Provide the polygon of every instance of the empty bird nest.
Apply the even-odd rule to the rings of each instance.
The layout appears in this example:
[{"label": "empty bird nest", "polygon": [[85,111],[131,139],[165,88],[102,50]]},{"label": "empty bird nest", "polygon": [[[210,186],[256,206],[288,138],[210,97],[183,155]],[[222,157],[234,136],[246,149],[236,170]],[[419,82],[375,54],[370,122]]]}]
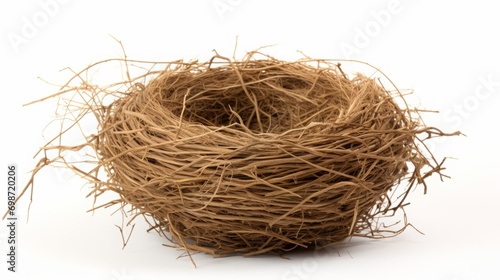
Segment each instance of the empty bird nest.
[{"label": "empty bird nest", "polygon": [[[152,220],[151,226],[177,246],[189,252],[204,252],[216,256],[237,254],[252,255],[270,252],[281,253],[299,248],[314,248],[336,244],[352,236],[383,237],[398,234],[408,226],[407,222],[387,228],[378,219],[402,212],[409,193],[417,184],[425,185],[425,179],[434,173],[441,175],[444,160],[436,160],[423,143],[426,139],[457,134],[447,134],[436,128],[424,126],[417,109],[411,109],[406,105],[403,94],[380,72],[373,68],[373,77],[361,74],[347,75],[338,61],[304,58],[294,61],[282,61],[257,51],[247,53],[242,60],[224,57],[216,53],[209,61],[146,62],[123,59],[101,61],[77,73],[54,97],[70,100],[64,104],[64,120],[71,125],[40,150],[46,153],[56,149],[57,157],[43,157],[33,174],[46,166],[61,164],[89,181],[95,198],[106,192],[116,192],[117,198],[97,206],[130,206],[132,216],[144,215]],[[105,86],[92,84],[85,75],[89,70],[114,61],[126,66],[126,76],[122,81]],[[96,121],[96,131],[84,134],[86,142],[77,144],[65,144],[64,136],[84,118],[90,117]],[[68,154],[90,147],[93,160],[84,160],[87,170],[68,160]],[[131,78],[129,72],[131,66],[145,72]],[[378,78],[388,81],[385,87]],[[151,70],[160,64],[161,70]]]}]

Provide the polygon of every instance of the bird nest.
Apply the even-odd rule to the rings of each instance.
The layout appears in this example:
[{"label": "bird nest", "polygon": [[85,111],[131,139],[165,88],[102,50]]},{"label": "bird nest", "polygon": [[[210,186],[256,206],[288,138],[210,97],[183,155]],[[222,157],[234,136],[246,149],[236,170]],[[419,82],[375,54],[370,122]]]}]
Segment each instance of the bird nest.
[{"label": "bird nest", "polygon": [[[66,129],[41,150],[56,150],[60,153],[54,158],[43,157],[34,174],[45,166],[61,163],[91,182],[92,192],[96,197],[107,192],[115,192],[119,197],[101,205],[131,206],[131,213],[152,217],[152,227],[178,246],[190,252],[204,252],[217,256],[236,254],[251,255],[269,252],[281,253],[299,248],[314,248],[338,243],[352,236],[378,237],[397,234],[406,228],[407,222],[395,228],[385,228],[377,219],[403,211],[409,191],[433,173],[440,173],[443,161],[437,161],[425,147],[423,139],[448,135],[435,128],[424,126],[416,110],[410,110],[405,104],[403,95],[390,83],[393,90],[386,89],[378,79],[359,74],[348,77],[337,61],[321,60],[306,58],[291,62],[279,60],[258,52],[250,52],[241,60],[225,58],[217,54],[207,62],[165,62],[163,70],[151,71],[109,86],[92,85],[84,79],[83,73],[110,61],[100,62],[76,74],[72,80],[84,81],[73,87],[69,81],[57,95],[61,97],[71,92],[85,100],[64,107],[74,115],[72,128],[84,115],[97,119],[97,132],[86,136],[87,142],[77,145],[60,144]],[[90,146],[95,153],[91,168],[83,170],[68,162],[62,152],[80,150]],[[121,59],[128,67],[133,61]],[[395,189],[399,186],[399,195],[394,196]]]}]

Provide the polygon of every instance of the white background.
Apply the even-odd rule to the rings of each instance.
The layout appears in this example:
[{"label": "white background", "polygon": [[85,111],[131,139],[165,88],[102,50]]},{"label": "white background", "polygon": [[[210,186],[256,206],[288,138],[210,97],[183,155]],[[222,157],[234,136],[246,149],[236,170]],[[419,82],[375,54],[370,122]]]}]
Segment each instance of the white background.
[{"label": "white background", "polygon": [[[80,179],[46,168],[36,179],[30,219],[26,224],[28,195],[18,204],[19,228],[18,273],[9,273],[5,262],[7,229],[3,221],[0,233],[0,279],[103,279],[110,280],[199,278],[214,279],[456,279],[500,279],[499,207],[500,195],[498,132],[500,96],[500,44],[498,38],[500,18],[494,1],[342,1],[259,1],[237,0],[175,1],[2,1],[0,5],[0,86],[2,136],[0,170],[5,170],[8,163],[18,163],[21,187],[26,183],[37,160],[31,157],[51,135],[43,128],[54,118],[55,100],[25,107],[21,105],[56,92],[57,88],[41,81],[37,76],[59,85],[66,81],[68,73],[58,71],[68,66],[77,70],[102,59],[122,56],[120,47],[109,35],[123,41],[129,58],[161,61],[211,57],[213,48],[223,55],[232,56],[236,36],[240,36],[237,55],[265,45],[277,44],[267,51],[280,59],[297,57],[296,50],[300,50],[313,57],[361,59],[379,67],[400,87],[414,89],[414,106],[441,111],[423,116],[429,123],[448,131],[462,130],[468,137],[457,137],[435,142],[431,147],[438,157],[454,157],[446,163],[449,179],[431,178],[427,196],[420,187],[409,197],[412,203],[407,209],[408,218],[425,236],[410,229],[398,237],[377,241],[364,240],[331,252],[290,254],[289,260],[273,256],[215,258],[202,254],[193,256],[199,268],[194,269],[188,258],[177,258],[182,252],[160,245],[166,242],[155,233],[147,233],[145,224],[138,220],[128,246],[122,251],[120,235],[115,225],[122,223],[120,214],[111,216],[112,209],[88,213],[93,201],[84,197],[89,190]],[[6,208],[6,190],[0,192],[0,208]]]}]

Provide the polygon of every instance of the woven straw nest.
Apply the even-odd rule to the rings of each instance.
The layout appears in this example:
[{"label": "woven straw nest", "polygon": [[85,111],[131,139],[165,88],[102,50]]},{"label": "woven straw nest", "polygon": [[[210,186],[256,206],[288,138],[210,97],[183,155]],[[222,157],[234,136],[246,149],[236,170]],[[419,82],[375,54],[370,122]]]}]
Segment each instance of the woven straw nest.
[{"label": "woven straw nest", "polygon": [[[387,230],[376,220],[402,209],[409,191],[431,174],[442,170],[442,163],[422,151],[421,133],[429,137],[446,135],[437,129],[424,126],[404,104],[404,98],[398,90],[389,91],[376,79],[359,74],[348,77],[337,62],[309,58],[291,62],[283,61],[252,51],[242,60],[228,59],[217,55],[207,62],[170,62],[162,71],[152,71],[121,83],[128,90],[124,91],[87,84],[71,87],[67,84],[61,93],[78,92],[87,101],[78,103],[78,114],[95,116],[98,121],[98,133],[87,136],[88,142],[77,146],[56,146],[60,150],[77,150],[89,144],[95,152],[95,167],[85,171],[65,162],[72,169],[93,183],[92,193],[97,196],[110,190],[120,197],[103,205],[130,205],[132,214],[152,217],[152,227],[189,252],[204,252],[217,256],[236,254],[252,255],[270,252],[281,253],[298,248],[312,248],[334,244],[353,236],[381,237]],[[44,158],[39,167],[65,161],[60,157],[53,159]],[[399,185],[400,197],[391,200],[392,191]],[[405,228],[406,224],[391,232],[395,235]],[[103,102],[110,95],[113,102]],[[98,176],[104,171],[107,177]],[[51,144],[42,149],[51,149]]]}]

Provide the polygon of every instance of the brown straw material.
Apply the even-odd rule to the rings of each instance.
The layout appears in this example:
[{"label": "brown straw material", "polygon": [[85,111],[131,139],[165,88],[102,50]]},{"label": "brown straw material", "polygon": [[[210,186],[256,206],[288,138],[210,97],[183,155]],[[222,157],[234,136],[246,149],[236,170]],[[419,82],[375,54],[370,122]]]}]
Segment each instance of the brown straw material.
[{"label": "brown straw material", "polygon": [[[65,162],[64,155],[53,159],[44,158],[34,173],[44,166],[62,162],[93,184],[92,194],[96,196],[109,191],[117,193],[120,197],[102,206],[131,206],[133,214],[153,217],[152,227],[187,252],[204,252],[216,256],[236,254],[253,255],[269,252],[280,253],[298,248],[313,248],[335,244],[353,236],[377,238],[398,234],[408,226],[407,222],[395,229],[385,227],[378,219],[402,212],[411,189],[432,174],[441,172],[443,161],[438,162],[426,148],[423,139],[459,134],[446,134],[435,128],[423,126],[417,110],[410,110],[405,104],[403,95],[396,89],[391,91],[384,88],[379,80],[358,74],[350,78],[342,70],[338,61],[319,60],[307,58],[292,62],[282,61],[258,52],[250,52],[241,61],[216,55],[206,63],[180,61],[167,63],[163,71],[149,71],[145,74],[110,86],[97,86],[87,83],[82,74],[94,65],[75,75],[84,84],[74,87],[67,85],[58,95],[76,94],[86,100],[72,107],[75,124],[83,116],[93,115],[98,121],[98,134],[86,135],[88,143],[75,146],[58,143],[65,131],[41,150],[76,151],[89,144],[97,154],[93,169],[85,171]],[[392,197],[398,185],[400,195]],[[121,60],[128,66],[133,61]],[[104,180],[99,172],[106,174]]]}]

